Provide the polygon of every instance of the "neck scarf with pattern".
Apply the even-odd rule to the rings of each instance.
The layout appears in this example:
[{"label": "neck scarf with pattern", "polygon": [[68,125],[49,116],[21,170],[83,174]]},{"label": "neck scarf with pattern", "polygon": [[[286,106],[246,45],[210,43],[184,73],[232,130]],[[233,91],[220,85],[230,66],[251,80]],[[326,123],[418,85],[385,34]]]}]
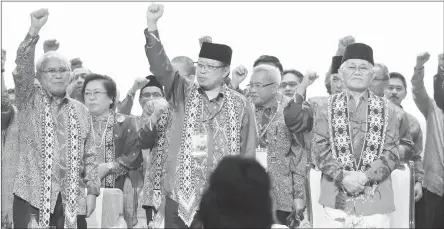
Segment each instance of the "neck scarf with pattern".
[{"label": "neck scarf with pattern", "polygon": [[[68,105],[68,118],[66,124],[66,129],[68,144],[67,155],[68,168],[66,184],[67,184],[67,202],[64,206],[65,219],[64,228],[77,228],[77,203],[79,179],[79,163],[80,157],[79,153],[80,141],[80,128],[79,119],[76,113],[73,105],[69,102]],[[41,205],[39,211],[39,224],[41,228],[49,227],[51,210],[51,195],[53,158],[56,135],[54,122],[51,111],[51,107],[48,96],[43,92],[43,98],[45,106],[44,111],[42,116],[44,127],[42,130],[42,141],[43,145],[42,150],[42,176]]]},{"label": "neck scarf with pattern", "polygon": [[[186,103],[185,110],[185,115],[180,152],[178,157],[179,163],[179,186],[178,199],[179,207],[178,212],[179,216],[188,227],[190,225],[197,210],[200,202],[200,197],[196,195],[197,193],[196,187],[197,187],[195,175],[192,162],[192,135],[194,135],[199,125],[197,120],[201,120],[203,102],[200,101],[204,98],[199,94],[197,85],[193,85]],[[227,112],[228,123],[226,132],[228,140],[229,155],[234,155],[239,154],[240,146],[240,121],[239,114],[235,106],[234,96],[233,96],[231,91],[224,85],[222,90],[225,92],[224,96],[223,111]],[[209,139],[206,141],[211,141],[214,139]]]}]

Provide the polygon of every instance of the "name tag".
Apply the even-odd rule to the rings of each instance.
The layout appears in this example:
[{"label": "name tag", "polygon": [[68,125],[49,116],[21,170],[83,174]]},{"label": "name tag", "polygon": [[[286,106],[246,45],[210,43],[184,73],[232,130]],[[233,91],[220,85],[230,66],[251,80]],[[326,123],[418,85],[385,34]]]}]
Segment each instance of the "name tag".
[{"label": "name tag", "polygon": [[266,170],[267,168],[267,154],[268,156],[267,148],[256,148],[256,159]]},{"label": "name tag", "polygon": [[193,135],[192,138],[192,156],[195,157],[204,157],[206,156],[208,151],[207,148],[207,135],[205,134],[200,134],[198,135]]}]

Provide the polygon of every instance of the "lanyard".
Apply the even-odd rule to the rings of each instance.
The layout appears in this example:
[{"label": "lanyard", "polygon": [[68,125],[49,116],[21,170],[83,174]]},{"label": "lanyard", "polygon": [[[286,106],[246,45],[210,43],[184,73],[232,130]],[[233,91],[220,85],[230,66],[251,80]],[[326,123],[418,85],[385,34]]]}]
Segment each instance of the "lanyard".
[{"label": "lanyard", "polygon": [[[260,141],[270,126],[274,121],[275,117],[276,118],[278,111],[279,113],[280,107],[280,102],[277,102],[278,104],[276,111],[272,118],[269,121],[264,130],[263,129],[261,133],[259,133],[259,124],[257,123],[256,112],[254,114],[254,121],[256,124],[256,133],[259,140]],[[256,107],[255,106],[253,102],[253,110],[256,111]]]}]

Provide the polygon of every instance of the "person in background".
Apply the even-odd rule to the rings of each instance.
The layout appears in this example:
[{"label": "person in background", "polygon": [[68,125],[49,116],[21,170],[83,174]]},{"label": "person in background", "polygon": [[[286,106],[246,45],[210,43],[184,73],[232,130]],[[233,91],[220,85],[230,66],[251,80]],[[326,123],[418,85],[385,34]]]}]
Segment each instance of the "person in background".
[{"label": "person in background", "polygon": [[[434,76],[434,98],[437,105],[444,113],[444,78],[442,74],[438,74]],[[438,62],[439,64],[438,69],[439,67],[438,72],[444,72],[443,65],[444,67],[444,54],[440,54],[438,58]]]},{"label": "person in background", "polygon": [[288,98],[293,98],[297,88],[301,83],[302,82],[304,77],[303,74],[298,71],[294,69],[287,69],[289,70],[284,70],[282,74],[282,80],[280,85],[280,89],[283,95],[287,97]]},{"label": "person in background", "polygon": [[[245,97],[229,88],[224,84],[224,79],[230,72],[232,49],[226,45],[204,42],[201,48],[197,65],[196,74],[198,84],[192,83],[177,73],[172,66],[160,41],[157,21],[163,14],[163,5],[151,4],[146,12],[147,28],[144,32],[146,40],[145,50],[150,66],[150,70],[164,87],[167,99],[172,106],[172,123],[171,128],[167,129],[167,136],[159,141],[164,142],[163,150],[167,153],[166,170],[164,177],[164,185],[161,196],[165,196],[165,228],[173,227],[188,228],[195,222],[200,200],[207,183],[207,177],[214,169],[219,161],[225,156],[241,154],[247,157],[255,157],[255,129],[252,109]],[[200,150],[202,145],[205,150]]]},{"label": "person in background", "polygon": [[138,136],[134,117],[115,113],[113,109],[116,97],[116,85],[114,81],[111,77],[97,74],[90,74],[85,79],[82,90],[86,106],[89,110],[92,116],[95,144],[97,151],[98,174],[102,182],[102,188],[117,188],[122,190],[124,194],[124,218],[130,228],[133,226],[134,210],[134,191],[132,187],[131,180],[128,175],[129,171],[138,169],[141,165],[142,157],[140,149],[138,145]]},{"label": "person in background", "polygon": [[262,161],[271,178],[272,186],[272,195],[275,205],[276,215],[280,224],[289,226],[287,219],[293,211],[299,216],[305,206],[305,174],[306,152],[302,145],[300,145],[295,137],[287,128],[285,124],[283,112],[284,108],[288,102],[288,98],[278,93],[281,77],[280,72],[274,67],[267,65],[259,65],[253,68],[253,73],[250,79],[250,97],[255,109],[255,122],[258,135],[256,141],[256,154],[258,159]]},{"label": "person in background", "polygon": [[384,64],[380,63],[375,63],[374,72],[375,70],[375,75],[373,80],[371,83],[370,89],[373,93],[377,95],[377,96],[384,97],[384,93],[389,86],[389,78],[390,80],[389,71],[388,69]]},{"label": "person in background", "polygon": [[192,59],[186,56],[177,56],[172,59],[171,62],[172,65],[175,70],[178,71],[179,75],[180,75],[185,78],[192,82],[195,82],[196,66],[195,68],[194,63]]},{"label": "person in background", "polygon": [[324,83],[326,87],[328,94],[333,95],[331,94],[336,94],[342,92],[343,89],[342,78],[338,73],[338,69],[340,68],[342,57],[344,54],[346,47],[347,47],[352,44],[355,43],[355,38],[352,36],[345,36],[339,40],[338,47],[335,56],[332,57],[332,60],[329,71],[326,73],[326,77]]},{"label": "person in background", "polygon": [[82,103],[85,103],[84,98],[82,94],[82,90],[85,79],[90,73],[91,75],[91,71],[85,68],[81,67],[82,68],[77,68],[71,72],[72,76],[70,80],[70,84],[68,87],[69,96],[74,99]]},{"label": "person in background", "polygon": [[204,229],[211,228],[272,228],[273,223],[272,200],[270,193],[272,186],[272,182],[264,168],[255,159],[249,159],[236,156],[227,156],[222,159],[209,178],[209,186],[203,194],[200,204],[200,209],[198,217]]},{"label": "person in background", "polygon": [[[428,94],[424,84],[424,65],[430,58],[430,54],[426,52],[418,55],[416,59],[416,65],[414,69],[414,74],[411,80],[413,98],[416,105],[425,118],[427,123],[426,131],[427,129],[423,160],[424,168],[424,180],[422,185],[424,189],[423,193],[424,197],[424,209],[423,214],[422,227],[427,228],[444,228],[444,163],[442,159],[444,158],[444,114],[437,104]],[[443,62],[439,58],[438,77],[443,77]]]},{"label": "person in background", "polygon": [[[422,216],[426,210],[423,206],[422,193],[423,193],[422,186],[424,175],[422,156],[423,150],[423,135],[419,121],[414,116],[409,113],[405,112],[407,116],[409,125],[409,130],[414,146],[414,152],[410,155],[406,155],[400,159],[407,163],[410,160],[414,162],[415,174],[414,198],[416,202],[415,207],[415,222],[416,228],[423,224],[423,218]],[[383,80],[378,83],[380,87],[385,87],[384,93],[386,98],[391,102],[402,109],[401,103],[406,98],[407,92],[407,85],[405,77],[399,73],[395,72],[389,73],[390,80]],[[372,89],[380,90],[373,86]],[[381,69],[379,67],[376,72]]]},{"label": "person in background", "polygon": [[[315,162],[323,174],[321,185],[322,190],[319,202],[323,206],[329,219],[323,227],[388,228],[390,224],[390,213],[394,211],[393,193],[389,176],[399,162],[399,154],[403,155],[412,151],[413,147],[405,115],[398,115],[395,105],[390,103],[384,98],[374,95],[369,89],[374,76],[373,50],[367,44],[355,43],[346,48],[339,71],[342,77],[346,88],[344,92],[336,94],[322,100],[317,108],[312,143],[312,155],[316,158]],[[312,113],[299,111],[302,109],[302,96],[297,93],[297,98],[291,101],[284,111],[287,126],[293,126],[301,128],[305,125],[308,131],[311,127],[310,122],[304,122]],[[296,115],[306,116],[294,122],[290,121]],[[375,110],[368,116],[367,109]],[[406,136],[400,140],[399,136]]]},{"label": "person in background", "polygon": [[[56,51],[48,51],[38,60],[34,69],[35,48],[39,38],[39,31],[46,24],[49,14],[47,9],[40,9],[31,13],[31,25],[25,38],[18,47],[16,61],[17,65],[13,75],[16,90],[17,122],[20,137],[18,144],[17,156],[19,160],[16,170],[17,174],[14,185],[13,219],[15,228],[27,228],[32,214],[36,214],[40,227],[45,228],[52,226],[59,228],[86,228],[86,217],[90,216],[95,208],[96,197],[100,194],[100,183],[90,115],[88,109],[82,104],[68,97],[66,90],[68,86],[70,77],[70,64],[68,60]],[[34,82],[35,78],[39,79],[41,86],[35,86]]]}]

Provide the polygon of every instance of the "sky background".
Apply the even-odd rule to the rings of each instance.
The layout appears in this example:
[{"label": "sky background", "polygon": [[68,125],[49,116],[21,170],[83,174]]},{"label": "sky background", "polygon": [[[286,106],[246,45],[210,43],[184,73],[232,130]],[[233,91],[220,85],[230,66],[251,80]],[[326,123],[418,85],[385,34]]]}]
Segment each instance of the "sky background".
[{"label": "sky background", "polygon": [[[277,56],[285,68],[294,68],[304,73],[308,70],[317,71],[321,77],[308,90],[308,97],[327,95],[323,81],[332,57],[336,51],[339,38],[349,35],[355,36],[357,42],[366,43],[373,48],[375,62],[385,63],[391,72],[396,71],[404,75],[408,81],[408,97],[403,103],[405,110],[414,115],[424,124],[424,119],[416,107],[412,99],[410,82],[417,54],[426,50],[432,55],[425,67],[425,82],[429,95],[433,96],[433,76],[437,71],[437,55],[443,51],[444,35],[443,15],[444,3],[438,2],[264,2],[166,2],[164,16],[159,21],[160,37],[170,58],[180,55],[188,56],[196,60],[199,50],[198,38],[204,35],[213,36],[213,42],[230,45],[233,50],[232,68],[242,64],[248,68],[250,73],[254,60],[264,54]],[[144,52],[145,41],[143,31],[146,27],[145,13],[150,2],[68,2],[2,2],[1,45],[7,52],[5,79],[7,88],[14,87],[11,73],[15,66],[15,54],[18,46],[25,36],[30,25],[30,12],[40,8],[48,8],[50,13],[48,22],[40,32],[40,39],[36,51],[37,58],[43,54],[43,42],[47,39],[57,39],[60,43],[59,51],[68,58],[81,57],[84,66],[97,73],[109,75],[115,79],[123,99],[136,77],[149,75],[149,65]],[[141,109],[136,100],[133,113],[140,114]],[[241,87],[245,86],[249,80],[249,75]]]}]

